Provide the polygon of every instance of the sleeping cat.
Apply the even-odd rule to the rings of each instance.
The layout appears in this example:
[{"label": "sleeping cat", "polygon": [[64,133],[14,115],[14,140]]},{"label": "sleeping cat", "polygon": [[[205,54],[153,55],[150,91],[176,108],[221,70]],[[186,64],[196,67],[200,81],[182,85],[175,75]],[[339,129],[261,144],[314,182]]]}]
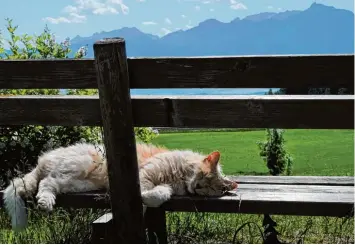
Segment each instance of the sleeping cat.
[{"label": "sleeping cat", "polygon": [[219,162],[220,156],[220,152],[212,152],[207,156],[188,150],[183,151],[179,150],[175,150],[157,154],[147,159],[140,168],[139,174],[143,203],[150,207],[158,207],[166,201],[173,195],[187,195],[189,194],[207,196],[221,196],[226,192],[237,188],[237,183],[230,180],[222,174],[222,170]]},{"label": "sleeping cat", "polygon": [[[23,199],[36,193],[38,208],[48,211],[52,210],[55,203],[56,195],[60,193],[77,192],[82,192],[109,188],[106,160],[103,154],[103,146],[95,147],[94,145],[81,143],[66,147],[62,147],[46,152],[39,157],[37,167],[22,178],[15,178],[9,186],[4,191],[4,199],[5,207],[11,217],[13,230],[19,231],[25,228],[27,224],[27,216]],[[156,207],[169,200],[172,195],[179,195],[192,194],[212,196],[218,196],[237,187],[236,183],[230,181],[222,175],[220,165],[218,164],[220,156],[219,152],[214,152],[207,156],[189,151],[170,150],[149,144],[137,143],[137,155],[143,204],[149,207]]]}]

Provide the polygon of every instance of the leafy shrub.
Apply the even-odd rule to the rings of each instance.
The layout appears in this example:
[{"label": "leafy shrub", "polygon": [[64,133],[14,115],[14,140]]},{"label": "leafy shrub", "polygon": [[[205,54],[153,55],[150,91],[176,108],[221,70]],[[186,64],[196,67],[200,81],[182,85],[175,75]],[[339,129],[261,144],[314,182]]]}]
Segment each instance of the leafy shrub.
[{"label": "leafy shrub", "polygon": [[259,142],[257,143],[260,150],[260,155],[263,159],[267,166],[271,175],[279,175],[285,172],[286,169],[286,175],[291,175],[292,171],[293,160],[291,156],[286,152],[284,145],[283,130],[277,129],[267,129],[267,140],[264,142]]},{"label": "leafy shrub", "polygon": [[[31,168],[36,165],[38,156],[41,152],[61,146],[67,146],[79,142],[90,142],[96,144],[102,143],[101,131],[100,127],[94,127],[76,126],[72,127],[54,126],[31,126],[12,126],[10,127],[0,126],[0,188],[3,188],[11,176],[17,175],[21,172],[26,172]],[[61,43],[57,43],[54,36],[46,25],[40,36],[30,36],[26,34],[21,36],[16,34],[18,26],[14,26],[11,19],[7,19],[7,24],[6,28],[10,38],[5,40],[0,34],[0,59],[40,59],[69,58],[70,48],[70,41],[67,39]],[[58,89],[0,89],[0,95],[58,95],[61,91]],[[149,128],[136,128],[137,138],[147,143],[158,134]],[[94,95],[98,93],[97,89],[69,89],[66,94],[73,95]],[[78,59],[86,56],[87,48],[84,46],[75,53],[74,58]],[[9,51],[5,50],[4,45],[7,41]]]},{"label": "leafy shrub", "polygon": [[153,129],[150,127],[146,127],[148,128],[135,128],[134,130],[137,140],[140,141],[147,143],[151,142],[154,139],[159,135],[159,133],[157,129]]}]

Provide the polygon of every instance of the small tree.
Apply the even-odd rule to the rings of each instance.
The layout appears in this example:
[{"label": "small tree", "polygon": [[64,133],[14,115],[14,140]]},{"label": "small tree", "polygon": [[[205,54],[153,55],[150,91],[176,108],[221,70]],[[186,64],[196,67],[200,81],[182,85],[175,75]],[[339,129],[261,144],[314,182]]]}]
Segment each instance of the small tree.
[{"label": "small tree", "polygon": [[264,142],[257,142],[260,150],[260,155],[263,159],[267,166],[271,175],[279,175],[285,172],[286,169],[286,175],[291,175],[292,171],[293,160],[291,156],[286,152],[284,145],[283,130],[277,129],[267,129],[267,140]]},{"label": "small tree", "polygon": [[[42,152],[48,150],[61,146],[65,146],[73,144],[77,142],[90,142],[95,144],[102,143],[101,135],[101,131],[99,127],[74,126],[73,127],[29,125],[30,126],[15,126],[9,127],[0,125],[0,189],[4,187],[8,182],[8,178],[19,172],[26,172],[37,164],[38,155]],[[11,19],[7,19],[7,24],[6,28],[9,35],[9,39],[5,39],[0,35],[0,59],[40,59],[69,58],[70,48],[70,41],[68,38],[64,41],[60,43],[56,42],[54,36],[46,25],[43,32],[38,36],[30,36],[26,34],[21,36],[16,34],[17,26],[13,24]],[[59,89],[0,89],[0,95],[57,95],[60,93]],[[137,138],[145,142],[149,142],[158,135],[158,132],[148,128],[135,128]],[[93,95],[98,94],[98,89],[70,89],[65,92],[69,95]],[[74,58],[79,59],[86,56],[87,47],[84,46],[75,53]],[[5,43],[7,43],[7,52],[4,47]]]}]

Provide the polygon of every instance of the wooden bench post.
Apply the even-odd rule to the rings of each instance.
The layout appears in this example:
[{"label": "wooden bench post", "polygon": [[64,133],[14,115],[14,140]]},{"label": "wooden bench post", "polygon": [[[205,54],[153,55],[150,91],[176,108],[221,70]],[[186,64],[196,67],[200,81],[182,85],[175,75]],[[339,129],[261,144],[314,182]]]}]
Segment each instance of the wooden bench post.
[{"label": "wooden bench post", "polygon": [[110,241],[109,237],[113,230],[112,224],[113,222],[112,217],[112,213],[106,213],[97,219],[91,224],[92,230],[91,240],[90,242],[94,244],[105,244],[110,242]]},{"label": "wooden bench post", "polygon": [[144,225],[143,213],[138,170],[136,150],[131,103],[129,87],[129,79],[125,43],[124,39],[118,38],[100,40],[94,44],[95,61],[103,126],[110,190],[110,196],[113,219],[114,231],[111,242],[116,243],[145,243],[146,239]]},{"label": "wooden bench post", "polygon": [[158,208],[147,208],[147,210],[145,216],[145,223],[146,227],[148,230],[148,239],[150,244],[166,244],[168,243],[167,239],[166,220],[166,213],[164,209]]}]

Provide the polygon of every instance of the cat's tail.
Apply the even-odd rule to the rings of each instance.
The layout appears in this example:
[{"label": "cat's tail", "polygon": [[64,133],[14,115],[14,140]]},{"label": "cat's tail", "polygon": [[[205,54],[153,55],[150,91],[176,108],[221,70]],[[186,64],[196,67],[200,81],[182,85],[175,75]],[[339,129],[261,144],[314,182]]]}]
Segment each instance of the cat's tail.
[{"label": "cat's tail", "polygon": [[33,194],[37,190],[37,186],[39,178],[38,173],[36,168],[21,178],[15,178],[5,190],[3,196],[5,207],[7,211],[11,218],[12,228],[15,231],[20,231],[24,229],[27,225],[27,214],[25,204],[23,198],[27,197]]}]

